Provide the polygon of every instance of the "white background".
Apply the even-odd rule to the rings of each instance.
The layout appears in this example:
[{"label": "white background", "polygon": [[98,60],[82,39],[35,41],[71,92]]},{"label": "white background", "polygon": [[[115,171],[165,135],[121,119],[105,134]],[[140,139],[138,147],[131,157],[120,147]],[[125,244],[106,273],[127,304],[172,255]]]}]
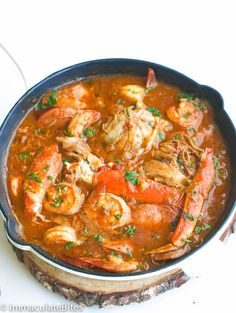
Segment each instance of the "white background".
[{"label": "white background", "polygon": [[[235,40],[236,24],[234,1],[180,1],[137,1],[95,1],[45,1],[41,0],[29,1],[0,1],[0,41],[11,53],[20,65],[30,87],[54,71],[79,62],[98,58],[121,57],[144,59],[165,65],[184,73],[200,83],[210,85],[221,92],[225,100],[225,108],[236,124],[235,94],[236,84]],[[235,302],[236,255],[236,235],[232,235],[227,244],[218,243],[206,249],[195,259],[189,261],[189,267],[193,277],[188,283],[181,287],[142,304],[133,304],[125,307],[107,308],[105,312],[156,312],[205,312],[236,311]],[[0,250],[0,309],[2,304],[61,304],[70,302],[48,291],[35,281],[22,265],[17,260],[5,237],[3,224],[1,220],[0,225]],[[24,91],[24,86],[18,72],[0,48],[0,122]],[[85,309],[85,312],[96,312],[98,308]]]}]

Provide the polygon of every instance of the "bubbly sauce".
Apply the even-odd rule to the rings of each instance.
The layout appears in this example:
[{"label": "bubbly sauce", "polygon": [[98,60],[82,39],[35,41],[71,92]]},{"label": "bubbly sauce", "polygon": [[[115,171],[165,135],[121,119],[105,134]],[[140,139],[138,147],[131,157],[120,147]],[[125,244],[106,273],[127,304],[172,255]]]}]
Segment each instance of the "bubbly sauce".
[{"label": "bubbly sauce", "polygon": [[[77,266],[88,267],[93,266],[110,271],[119,272],[146,270],[166,261],[153,262],[152,255],[147,252],[169,243],[183,209],[188,186],[194,178],[201,161],[201,155],[206,147],[213,149],[215,174],[214,182],[204,203],[200,215],[193,218],[197,220],[195,228],[184,244],[192,249],[202,243],[205,237],[214,227],[221,217],[226,205],[230,179],[230,166],[226,146],[215,122],[211,106],[204,99],[200,99],[201,106],[197,108],[203,116],[199,126],[184,128],[169,118],[167,111],[171,106],[178,107],[181,100],[180,89],[159,81],[157,86],[145,89],[146,78],[127,75],[115,75],[117,76],[96,77],[64,86],[65,101],[59,99],[59,88],[54,94],[50,91],[40,99],[40,105],[30,111],[17,130],[8,155],[8,188],[13,210],[23,228],[23,234],[26,241],[41,247],[57,258],[62,259]],[[49,188],[66,180],[67,165],[80,161],[69,154],[57,140],[57,136],[72,138],[72,134],[67,131],[72,117],[66,118],[61,125],[41,127],[43,115],[56,107],[60,107],[62,102],[65,107],[83,110],[94,110],[100,113],[100,118],[83,130],[79,137],[89,145],[92,154],[101,160],[102,165],[92,170],[94,174],[110,171],[124,174],[120,183],[110,181],[111,189],[105,187],[100,183],[100,190],[95,183],[90,184],[80,179],[73,183],[84,197],[84,201],[79,210],[72,214],[60,214],[61,194],[52,200],[54,213],[45,209],[45,195],[40,213],[45,219],[32,220],[26,213],[25,190],[28,188],[41,187],[42,182],[37,181],[37,172],[32,173],[32,164],[39,154],[52,144],[57,144],[63,163],[61,171]],[[169,186],[184,194],[182,199],[176,203],[170,199],[166,202],[157,204],[153,200],[150,204],[144,198],[129,195],[125,191],[120,194],[112,190],[127,183],[128,188],[138,188],[140,195],[147,186],[140,185],[141,177],[168,186],[169,183],[164,174],[150,175],[148,170],[151,159],[170,165],[158,152],[165,142],[175,140],[174,146],[181,142],[190,143],[182,139],[185,133],[200,155],[193,165],[193,174],[186,174],[182,159],[175,160],[179,171],[188,178],[186,187]],[[158,118],[169,123],[167,128],[157,127],[156,137],[152,146],[147,149],[149,137],[145,137],[145,127],[153,127],[152,122],[145,126],[144,116],[135,116],[138,105],[130,90],[125,92],[122,87],[128,85],[138,85],[144,89],[145,112],[151,113],[154,119]],[[104,191],[122,198],[129,209],[131,216],[124,225],[116,227],[111,223],[121,223],[123,213],[111,213],[109,205],[114,199],[109,197],[102,210],[98,211],[98,198]],[[74,228],[78,244],[73,240],[48,240],[45,236],[47,230],[60,225]],[[117,114],[126,115],[126,119],[121,129],[120,137],[109,143],[107,137],[113,130],[109,122],[115,121]],[[87,92],[82,95],[74,95],[71,100],[69,89],[80,84]],[[126,126],[132,118],[136,119],[134,125],[139,125],[139,117],[142,122],[141,127],[132,133],[130,124]],[[134,140],[134,153],[126,147]],[[192,112],[183,114],[187,120]],[[91,262],[86,263],[82,258],[89,258]],[[174,158],[173,150],[168,157]],[[136,268],[128,267],[135,262]],[[116,247],[117,241],[123,248]],[[34,185],[28,187],[32,180]],[[28,185],[24,182],[28,179]]]}]

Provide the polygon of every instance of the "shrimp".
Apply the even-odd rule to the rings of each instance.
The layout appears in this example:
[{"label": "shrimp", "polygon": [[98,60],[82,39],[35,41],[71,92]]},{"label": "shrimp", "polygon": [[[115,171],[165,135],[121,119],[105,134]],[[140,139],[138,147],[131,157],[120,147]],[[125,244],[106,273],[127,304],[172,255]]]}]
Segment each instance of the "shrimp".
[{"label": "shrimp", "polygon": [[155,73],[153,70],[154,69],[149,68],[148,70],[146,82],[146,89],[138,85],[126,85],[121,88],[121,93],[125,96],[134,101],[141,101],[144,96],[144,95],[156,87],[158,84]]},{"label": "shrimp", "polygon": [[70,184],[66,182],[61,182],[61,183],[54,185],[47,189],[43,203],[43,206],[45,210],[56,213],[64,215],[71,215],[77,213],[80,209],[84,201],[85,197],[81,192],[80,189],[75,186],[77,185]]},{"label": "shrimp", "polygon": [[78,245],[82,243],[82,241],[77,239],[75,230],[72,227],[63,225],[58,225],[60,226],[57,226],[47,229],[44,234],[44,241],[46,245],[53,245],[57,244],[60,245],[65,244],[69,242],[73,243],[73,245]]},{"label": "shrimp", "polygon": [[84,209],[89,219],[96,221],[101,228],[106,229],[113,229],[129,224],[131,221],[131,211],[129,206],[125,202],[122,198],[110,193],[106,193],[100,192],[95,189],[88,199],[85,205]]},{"label": "shrimp", "polygon": [[67,108],[56,107],[46,111],[41,115],[37,121],[38,126],[41,128],[61,128],[65,126],[71,119],[76,113],[77,111],[69,107]]},{"label": "shrimp", "polygon": [[97,111],[93,110],[79,110],[74,116],[71,120],[69,124],[68,129],[70,132],[74,137],[78,137],[81,136],[85,128],[86,128],[89,126],[93,123],[97,122],[101,117],[101,113]]},{"label": "shrimp", "polygon": [[139,264],[137,261],[133,260],[126,261],[119,255],[116,256],[109,254],[104,261],[104,259],[97,258],[79,257],[73,257],[65,255],[61,258],[65,261],[77,267],[87,268],[90,267],[97,267],[112,272],[125,273],[132,272],[138,270],[139,266]]},{"label": "shrimp", "polygon": [[92,170],[96,170],[104,164],[102,160],[95,155],[91,153],[91,150],[88,144],[78,137],[58,137],[56,138],[58,142],[62,143],[62,149],[66,151],[67,155],[79,161],[83,159],[86,159],[90,166]]},{"label": "shrimp", "polygon": [[44,221],[44,217],[40,214],[41,212],[43,199],[45,195],[46,190],[54,183],[62,168],[62,164],[61,155],[58,151],[58,144],[53,144],[49,146],[42,151],[37,154],[32,163],[26,178],[24,182],[24,193],[25,199],[24,198],[25,209],[25,213],[31,220],[35,222],[39,217]]},{"label": "shrimp", "polygon": [[137,101],[143,96],[144,92],[144,88],[138,85],[126,85],[121,88],[121,94],[122,94],[130,99],[130,100]]},{"label": "shrimp", "polygon": [[214,166],[213,153],[212,149],[206,148],[203,153],[201,158],[201,162],[195,176],[190,184],[186,190],[186,196],[183,211],[183,213],[180,217],[179,221],[175,230],[171,237],[171,243],[156,249],[147,252],[147,254],[155,254],[154,259],[158,260],[160,256],[163,260],[165,257],[166,252],[169,258],[176,258],[180,256],[180,252],[185,253],[186,249],[182,247],[188,242],[190,242],[189,238],[191,235],[196,225],[197,221],[202,209],[204,202],[208,197],[209,192],[213,185],[215,177],[215,170]]},{"label": "shrimp", "polygon": [[54,104],[56,107],[65,108],[71,108],[75,110],[82,109],[86,107],[86,103],[85,103],[80,100],[83,100],[88,94],[89,93],[87,89],[80,83],[75,83],[68,86],[65,86],[57,90],[51,91],[48,92],[42,99],[42,104],[48,104],[48,100],[49,100],[52,94],[53,91],[54,93]]},{"label": "shrimp", "polygon": [[198,109],[193,103],[184,98],[182,98],[177,109],[175,106],[171,106],[166,110],[167,115],[171,122],[184,129],[191,128],[197,129],[201,123],[203,118],[203,112]]}]

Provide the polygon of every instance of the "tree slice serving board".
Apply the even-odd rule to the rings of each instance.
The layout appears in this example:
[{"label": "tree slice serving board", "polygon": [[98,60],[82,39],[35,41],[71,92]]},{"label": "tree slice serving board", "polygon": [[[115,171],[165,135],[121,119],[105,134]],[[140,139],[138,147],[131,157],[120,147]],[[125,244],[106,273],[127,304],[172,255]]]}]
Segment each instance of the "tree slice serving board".
[{"label": "tree slice serving board", "polygon": [[[134,280],[118,281],[107,281],[81,277],[64,271],[53,266],[36,256],[31,252],[21,250],[12,245],[13,248],[17,255],[19,261],[23,262],[32,275],[45,287],[52,291],[62,295],[64,297],[77,303],[81,308],[96,305],[103,307],[111,305],[122,305],[149,300],[151,298],[174,288],[179,287],[189,280],[189,278],[185,272],[180,268],[173,269],[162,274],[156,274],[151,277]],[[227,239],[231,233],[235,232],[236,214],[235,214],[231,222],[220,238],[223,241]]]}]

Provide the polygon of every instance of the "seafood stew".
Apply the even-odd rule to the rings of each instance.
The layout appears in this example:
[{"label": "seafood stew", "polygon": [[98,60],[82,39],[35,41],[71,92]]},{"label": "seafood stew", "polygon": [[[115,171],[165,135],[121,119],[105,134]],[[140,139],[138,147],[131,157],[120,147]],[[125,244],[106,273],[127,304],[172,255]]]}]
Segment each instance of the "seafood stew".
[{"label": "seafood stew", "polygon": [[192,94],[187,94],[175,87],[158,80],[153,70],[149,70],[146,78],[129,75],[119,75],[95,77],[69,84],[54,90],[50,90],[39,99],[17,130],[8,155],[8,187],[13,209],[23,228],[25,240],[43,248],[56,258],[80,268],[96,268],[112,272],[122,273],[140,271],[156,268],[169,260],[178,258],[202,243],[207,235],[220,219],[226,206],[230,180],[230,165],[226,147],[216,125],[210,104]]}]

